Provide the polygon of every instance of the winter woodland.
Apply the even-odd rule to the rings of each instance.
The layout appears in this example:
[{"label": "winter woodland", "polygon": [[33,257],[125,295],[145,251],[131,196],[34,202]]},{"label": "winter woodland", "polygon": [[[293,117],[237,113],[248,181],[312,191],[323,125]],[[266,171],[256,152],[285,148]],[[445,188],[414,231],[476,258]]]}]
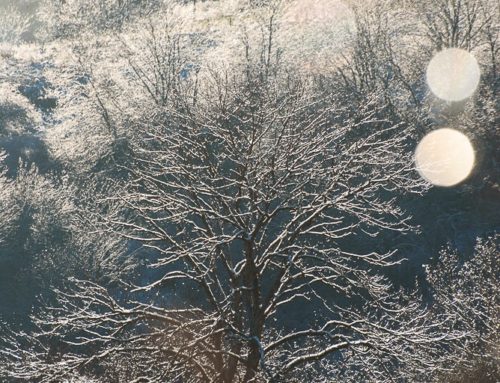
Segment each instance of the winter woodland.
[{"label": "winter woodland", "polygon": [[0,0],[0,382],[179,383],[315,383],[402,382],[495,383],[500,381],[500,286],[499,282],[500,174],[500,6],[493,0]]}]

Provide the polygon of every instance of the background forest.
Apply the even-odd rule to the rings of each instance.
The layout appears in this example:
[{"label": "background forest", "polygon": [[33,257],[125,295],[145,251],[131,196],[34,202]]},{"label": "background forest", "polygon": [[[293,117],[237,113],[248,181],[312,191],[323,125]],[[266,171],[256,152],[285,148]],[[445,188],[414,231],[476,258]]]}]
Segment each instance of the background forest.
[{"label": "background forest", "polygon": [[[498,0],[0,0],[0,382],[219,382],[412,382],[495,383],[500,381],[499,317],[500,137],[499,105],[500,71],[500,8]],[[465,181],[451,187],[435,187],[418,174],[414,161],[415,148],[426,134],[443,126],[455,129],[468,136],[475,150],[475,168]],[[482,74],[473,96],[455,103],[438,99],[426,84],[426,68],[435,54],[447,48],[459,48],[474,54]]]}]

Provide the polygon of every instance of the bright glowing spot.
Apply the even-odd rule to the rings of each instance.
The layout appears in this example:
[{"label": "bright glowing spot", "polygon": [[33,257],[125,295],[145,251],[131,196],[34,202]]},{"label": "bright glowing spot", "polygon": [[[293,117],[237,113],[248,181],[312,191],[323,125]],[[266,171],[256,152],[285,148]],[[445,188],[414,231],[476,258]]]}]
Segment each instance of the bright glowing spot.
[{"label": "bright glowing spot", "polygon": [[464,180],[470,173],[474,165],[475,155],[474,150],[468,138],[463,134],[453,129],[443,128],[434,131],[426,135],[417,146],[415,154],[416,169],[424,179],[437,186],[452,186]]},{"label": "bright glowing spot", "polygon": [[461,101],[471,96],[478,86],[480,77],[480,69],[476,60],[473,55],[464,50],[456,48],[450,48],[441,51],[434,56],[427,67],[426,75],[428,84],[432,92],[439,98],[448,101]]}]

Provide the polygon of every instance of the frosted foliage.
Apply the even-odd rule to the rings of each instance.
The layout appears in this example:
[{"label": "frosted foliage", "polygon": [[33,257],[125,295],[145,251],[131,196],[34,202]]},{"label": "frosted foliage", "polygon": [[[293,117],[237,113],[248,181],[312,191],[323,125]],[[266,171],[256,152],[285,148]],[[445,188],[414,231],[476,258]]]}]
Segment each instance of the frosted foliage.
[{"label": "frosted foliage", "polygon": [[[19,93],[13,84],[5,82],[0,83],[0,134],[19,134],[34,128],[40,123],[41,119],[39,114],[28,100]],[[11,73],[7,72],[10,78]]]},{"label": "frosted foliage", "polygon": [[[278,0],[175,1],[137,0],[46,0],[41,16],[48,30],[41,54],[22,63],[44,78],[58,105],[36,122],[27,111],[26,125],[40,123],[39,135],[57,166],[53,178],[22,166],[15,180],[0,171],[0,242],[10,237],[22,207],[30,207],[30,241],[46,244],[33,258],[34,270],[46,270],[47,280],[64,279],[51,293],[52,305],[38,308],[31,317],[34,331],[17,333],[0,326],[0,379],[48,382],[234,382],[389,383],[395,380],[426,383],[450,361],[442,350],[465,344],[472,330],[453,326],[457,316],[447,311],[433,315],[417,289],[399,289],[388,275],[405,269],[401,255],[417,236],[411,215],[416,195],[426,194],[430,183],[450,187],[468,176],[474,163],[474,150],[464,135],[450,129],[439,130],[424,138],[414,154],[415,133],[428,129],[434,118],[426,96],[425,70],[430,48],[424,18],[414,10],[420,3],[402,1]],[[25,123],[10,119],[7,106],[29,102],[15,89],[27,75],[19,70],[18,53],[2,62],[9,72],[1,72],[0,119],[8,134],[19,132]]]},{"label": "frosted foliage", "polygon": [[471,96],[475,91],[479,83],[480,77],[480,68],[474,56],[468,52],[464,50],[456,48],[450,48],[441,51],[434,56],[428,65],[426,73],[428,85],[432,92],[439,98],[448,101],[461,101]]},{"label": "frosted foliage", "polygon": [[[440,317],[447,316],[453,318],[453,327],[460,330],[466,335],[461,342],[453,344],[454,349],[444,355],[447,366],[454,366],[455,371],[472,371],[476,368],[486,369],[487,373],[498,377],[500,366],[500,269],[498,259],[500,252],[500,236],[497,234],[487,238],[478,239],[472,256],[464,260],[456,250],[448,248],[440,252],[437,264],[426,266],[427,277],[433,290],[435,301],[433,309],[433,314]],[[442,377],[432,381],[437,383],[445,381]],[[462,381],[473,381],[473,377],[469,377]]]},{"label": "frosted foliage", "polygon": [[11,226],[18,214],[18,208],[14,202],[14,185],[12,181],[6,177],[6,170],[3,165],[6,156],[4,152],[0,152],[0,220],[2,224],[0,228],[0,244],[4,243],[9,235],[12,228]]},{"label": "frosted foliage", "polygon": [[141,16],[147,16],[153,10],[166,1],[160,0],[94,0],[90,1],[72,0],[41,0],[40,11],[40,16],[46,27],[46,38],[50,40],[54,39],[79,37],[83,33],[92,31],[97,32],[103,32],[121,29],[127,22],[134,20]]},{"label": "frosted foliage", "polygon": [[289,2],[284,8],[277,33],[277,38],[279,42],[287,52],[287,60],[293,60],[292,64],[306,72],[319,73],[327,73],[334,70],[346,49],[349,33],[355,30],[354,13],[345,2],[338,0],[302,0]]},{"label": "frosted foliage", "polygon": [[23,32],[27,31],[31,24],[30,18],[27,18],[25,14],[21,13],[19,10],[12,6],[4,7],[0,7],[0,49],[3,44],[17,44],[21,39]]},{"label": "frosted foliage", "polygon": [[474,165],[475,156],[473,148],[468,138],[463,134],[453,129],[443,128],[434,131],[425,136],[416,148],[415,157],[416,167],[421,176],[431,183],[438,186],[452,186],[461,182],[469,175]]}]

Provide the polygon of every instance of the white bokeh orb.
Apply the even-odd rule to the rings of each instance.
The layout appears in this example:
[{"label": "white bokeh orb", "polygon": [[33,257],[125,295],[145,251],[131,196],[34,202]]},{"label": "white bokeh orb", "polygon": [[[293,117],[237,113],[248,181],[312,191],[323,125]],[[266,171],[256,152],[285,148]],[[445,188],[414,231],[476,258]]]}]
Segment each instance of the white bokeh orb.
[{"label": "white bokeh orb", "polygon": [[475,160],[475,155],[474,150],[470,141],[464,134],[453,129],[443,128],[431,132],[422,139],[418,145],[415,152],[415,160],[416,168],[420,175],[429,182],[437,186],[449,187],[458,184],[468,177],[473,168]]},{"label": "white bokeh orb", "polygon": [[461,101],[471,96],[475,91],[479,83],[480,77],[480,68],[474,56],[465,50],[456,48],[448,48],[439,52],[432,58],[427,67],[426,76],[428,85],[434,95],[443,100],[450,101]]}]

